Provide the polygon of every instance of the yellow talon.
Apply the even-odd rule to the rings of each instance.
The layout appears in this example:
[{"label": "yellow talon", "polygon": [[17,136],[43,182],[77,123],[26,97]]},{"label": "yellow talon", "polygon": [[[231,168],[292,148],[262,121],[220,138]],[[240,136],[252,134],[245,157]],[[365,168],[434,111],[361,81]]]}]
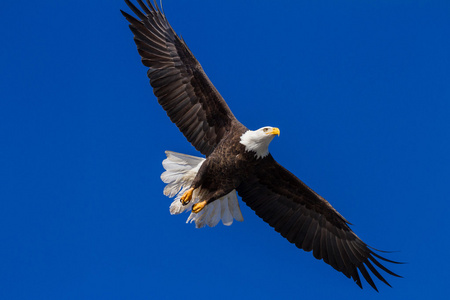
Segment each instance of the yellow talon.
[{"label": "yellow talon", "polygon": [[194,188],[192,188],[188,189],[181,197],[180,200],[184,206],[185,205],[186,205],[191,201]]},{"label": "yellow talon", "polygon": [[195,213],[199,213],[206,205],[207,203],[205,199],[204,201],[202,201],[198,203],[197,203],[192,207],[192,211]]}]

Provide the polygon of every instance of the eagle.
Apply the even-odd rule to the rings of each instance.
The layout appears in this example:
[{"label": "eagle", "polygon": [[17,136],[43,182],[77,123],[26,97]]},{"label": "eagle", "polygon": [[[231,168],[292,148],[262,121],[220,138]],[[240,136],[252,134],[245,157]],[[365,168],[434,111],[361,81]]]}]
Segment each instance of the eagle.
[{"label": "eagle", "polygon": [[376,252],[384,252],[368,246],[352,231],[347,220],[324,199],[276,161],[268,150],[269,144],[281,132],[277,127],[265,126],[256,130],[250,130],[236,119],[227,104],[211,82],[183,39],[176,34],[158,5],[149,1],[136,0],[140,9],[128,0],[124,0],[136,17],[121,10],[123,16],[127,19],[144,66],[148,67],[147,74],[155,96],[172,122],[176,125],[186,138],[205,158],[167,151],[163,166],[166,170],[160,177],[166,184],[164,195],[175,198],[169,211],[174,214],[191,211],[187,222],[195,222],[197,228],[205,226],[213,227],[222,221],[224,225],[231,225],[234,220],[243,221],[236,193],[260,217],[290,242],[299,248],[312,253],[315,258],[323,261],[352,280],[362,288],[359,272],[373,288],[378,291],[372,278],[373,274],[386,285],[391,286],[374,266],[393,276],[400,277],[379,262],[400,263],[385,258]]}]

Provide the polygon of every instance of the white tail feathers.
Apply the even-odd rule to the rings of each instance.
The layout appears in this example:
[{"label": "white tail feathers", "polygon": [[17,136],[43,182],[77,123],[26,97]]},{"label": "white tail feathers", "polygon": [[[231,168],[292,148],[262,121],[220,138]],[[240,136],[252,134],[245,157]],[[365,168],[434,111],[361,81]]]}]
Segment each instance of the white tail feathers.
[{"label": "white tail feathers", "polygon": [[[186,211],[190,211],[195,203],[200,202],[201,191],[196,189],[193,194],[192,199],[188,205],[183,206],[180,201],[181,195],[188,190],[194,179],[200,167],[205,159],[170,151],[166,151],[167,158],[162,163],[166,171],[162,173],[161,178],[163,182],[167,184],[164,190],[164,195],[171,197],[176,196],[170,207],[170,214],[179,214]],[[228,226],[232,224],[234,218],[238,221],[243,221],[243,217],[239,205],[235,189],[232,192],[206,205],[204,209],[198,213],[191,213],[186,222],[195,222],[197,229],[205,226],[215,227],[221,219],[223,224]]]}]

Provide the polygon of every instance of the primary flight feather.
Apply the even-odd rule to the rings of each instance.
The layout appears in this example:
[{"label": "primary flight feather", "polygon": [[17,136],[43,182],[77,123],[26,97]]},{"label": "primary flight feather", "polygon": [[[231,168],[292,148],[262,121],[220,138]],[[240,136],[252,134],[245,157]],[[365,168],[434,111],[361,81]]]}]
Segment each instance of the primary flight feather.
[{"label": "primary flight feather", "polygon": [[143,64],[149,68],[147,74],[159,103],[190,143],[207,158],[202,158],[166,151],[167,158],[162,163],[166,170],[160,178],[167,184],[163,194],[176,198],[169,209],[172,215],[191,210],[188,221],[195,222],[196,227],[214,226],[221,220],[226,225],[230,225],[234,220],[243,221],[238,201],[236,191],[247,205],[260,217],[290,242],[306,251],[312,251],[315,258],[321,259],[362,287],[358,270],[369,284],[377,290],[371,274],[390,286],[375,266],[393,276],[400,277],[382,265],[379,260],[396,263],[381,256],[368,246],[350,229],[348,221],[325,200],[282,166],[277,163],[269,152],[268,147],[273,138],[280,133],[278,128],[266,126],[254,131],[248,129],[236,119],[227,104],[211,82],[185,43],[174,31],[158,6],[147,1],[147,5],[138,0],[139,9],[129,1],[124,0],[138,18],[121,11],[128,21]]}]

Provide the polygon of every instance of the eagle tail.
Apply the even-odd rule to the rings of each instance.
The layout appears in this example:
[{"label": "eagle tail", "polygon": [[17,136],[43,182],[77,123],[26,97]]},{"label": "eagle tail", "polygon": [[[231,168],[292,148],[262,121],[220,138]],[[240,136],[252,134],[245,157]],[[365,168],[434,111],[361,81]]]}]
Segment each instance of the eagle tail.
[{"label": "eagle tail", "polygon": [[[205,160],[204,158],[196,157],[170,151],[165,151],[167,157],[163,162],[163,166],[166,171],[162,173],[161,178],[163,182],[167,184],[164,190],[164,195],[175,198],[170,207],[170,214],[179,214],[186,211],[191,211],[194,204],[200,202],[200,198],[201,190],[194,190],[192,199],[188,205],[182,205],[179,198],[189,189],[200,167]],[[235,189],[232,192],[208,204],[203,210],[198,213],[191,213],[186,222],[195,222],[197,229],[206,226],[213,227],[217,225],[221,219],[224,225],[228,226],[232,224],[234,219],[238,221],[243,221],[243,217],[239,205]]]}]

